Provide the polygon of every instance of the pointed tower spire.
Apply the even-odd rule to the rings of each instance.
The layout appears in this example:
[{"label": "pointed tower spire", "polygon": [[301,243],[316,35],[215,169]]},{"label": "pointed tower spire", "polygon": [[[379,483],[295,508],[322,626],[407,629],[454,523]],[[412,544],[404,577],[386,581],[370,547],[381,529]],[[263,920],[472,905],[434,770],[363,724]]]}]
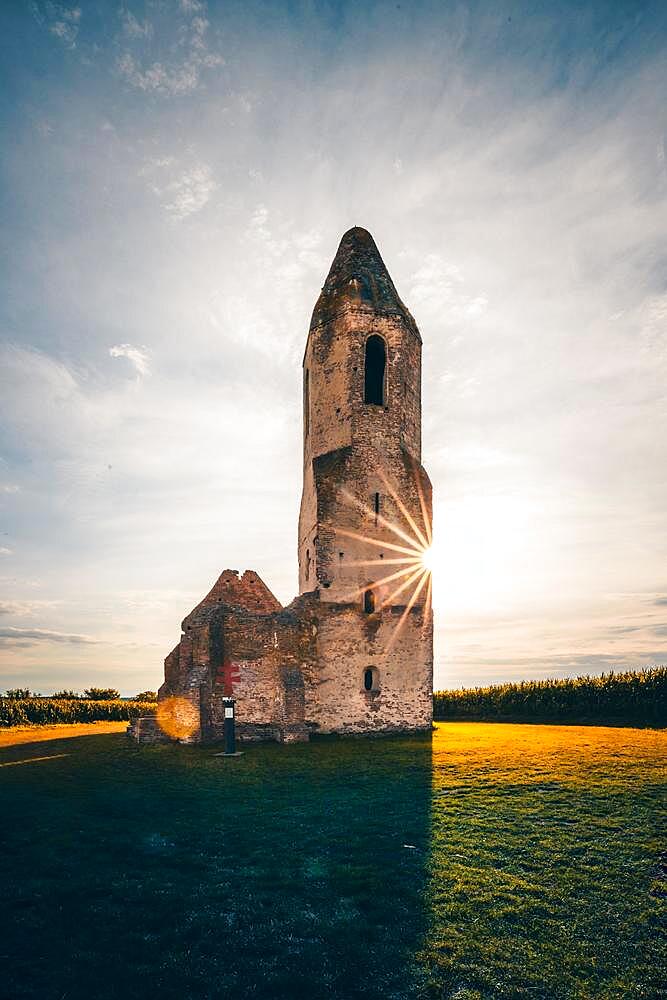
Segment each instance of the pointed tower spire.
[{"label": "pointed tower spire", "polygon": [[311,329],[329,321],[332,317],[347,305],[370,310],[379,315],[397,315],[403,318],[418,337],[417,328],[413,318],[401,300],[371,234],[361,227],[353,227],[343,235],[320,295],[314,309],[310,325]]}]

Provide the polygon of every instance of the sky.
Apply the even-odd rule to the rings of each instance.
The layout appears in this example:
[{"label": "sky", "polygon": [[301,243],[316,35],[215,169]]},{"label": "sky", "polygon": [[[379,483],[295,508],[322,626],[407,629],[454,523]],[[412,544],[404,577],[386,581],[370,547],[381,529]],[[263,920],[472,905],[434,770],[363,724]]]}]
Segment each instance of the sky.
[{"label": "sky", "polygon": [[0,346],[0,689],[22,685],[46,693],[65,687],[116,686],[126,696],[161,683],[163,658],[179,639],[181,621],[225,568],[255,569],[284,604],[297,593],[297,522],[301,485],[301,361],[312,309],[343,231],[356,224],[370,230],[423,338],[423,460],[434,486],[436,687],[593,673],[667,662],[667,7],[662,3],[259,2],[36,0],[1,5],[0,118],[2,128]]}]

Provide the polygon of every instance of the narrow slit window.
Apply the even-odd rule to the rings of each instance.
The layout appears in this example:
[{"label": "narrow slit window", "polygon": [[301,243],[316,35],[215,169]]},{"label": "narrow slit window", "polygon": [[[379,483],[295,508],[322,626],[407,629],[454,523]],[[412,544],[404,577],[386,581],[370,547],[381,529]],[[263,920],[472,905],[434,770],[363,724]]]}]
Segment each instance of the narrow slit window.
[{"label": "narrow slit window", "polygon": [[309,432],[309,370],[306,368],[304,378],[304,433],[307,438]]},{"label": "narrow slit window", "polygon": [[367,614],[372,614],[375,610],[375,596],[373,590],[369,588],[364,593],[364,603],[363,601],[364,612]]},{"label": "narrow slit window", "polygon": [[379,492],[375,492],[374,497],[374,511],[376,519],[380,512],[381,501]]},{"label": "narrow slit window", "polygon": [[366,692],[372,691],[373,687],[373,672],[372,668],[367,668],[364,673],[364,688]]},{"label": "narrow slit window", "polygon": [[364,400],[365,404],[385,405],[385,389],[386,349],[384,340],[379,336],[374,334],[367,339],[365,351],[364,390]]}]

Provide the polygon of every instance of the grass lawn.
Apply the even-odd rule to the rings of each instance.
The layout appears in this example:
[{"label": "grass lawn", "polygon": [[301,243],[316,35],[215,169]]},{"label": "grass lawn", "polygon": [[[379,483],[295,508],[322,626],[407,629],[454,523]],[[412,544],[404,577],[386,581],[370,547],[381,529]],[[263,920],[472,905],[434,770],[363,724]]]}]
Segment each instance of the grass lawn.
[{"label": "grass lawn", "polygon": [[114,722],[98,721],[96,722],[86,723],[43,725],[31,725],[16,727],[0,728],[0,747],[78,737],[88,735],[126,732],[128,725],[127,721]]},{"label": "grass lawn", "polygon": [[16,1000],[223,998],[384,998],[595,1000],[667,997],[664,939],[658,934],[667,896],[664,834],[667,733],[647,730],[445,722],[431,737],[375,740],[324,740],[305,745],[251,747],[233,761],[216,758],[210,749],[174,746],[137,747],[116,731],[66,738],[58,731],[42,742],[21,742],[0,748],[2,931],[0,938],[0,995]]}]

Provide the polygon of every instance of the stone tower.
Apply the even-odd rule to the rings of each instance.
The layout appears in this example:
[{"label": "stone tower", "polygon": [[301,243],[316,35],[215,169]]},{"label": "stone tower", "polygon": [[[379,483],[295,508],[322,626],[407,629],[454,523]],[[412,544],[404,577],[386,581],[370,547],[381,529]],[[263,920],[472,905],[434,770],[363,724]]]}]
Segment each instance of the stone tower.
[{"label": "stone tower", "polygon": [[430,730],[432,718],[433,631],[430,610],[430,578],[420,557],[430,542],[431,484],[421,464],[421,340],[415,322],[399,298],[371,235],[356,227],[344,235],[311,319],[304,361],[304,469],[299,531],[299,596],[283,608],[255,571],[225,570],[207,595],[183,621],[181,638],[165,661],[165,680],[159,691],[157,716],[135,720],[130,732],[141,742],[176,739],[187,742],[214,742],[222,739],[227,699],[235,698],[238,736],[244,740],[302,741],[317,733],[366,734]]},{"label": "stone tower", "polygon": [[312,706],[319,731],[357,731],[424,728],[430,725],[432,706],[432,620],[426,609],[431,587],[420,562],[412,562],[430,541],[431,484],[421,464],[421,339],[415,321],[400,299],[372,237],[366,230],[356,227],[344,234],[312,316],[303,365],[304,451],[303,489],[299,525],[299,593],[317,593],[322,606],[317,641],[319,704]]}]

